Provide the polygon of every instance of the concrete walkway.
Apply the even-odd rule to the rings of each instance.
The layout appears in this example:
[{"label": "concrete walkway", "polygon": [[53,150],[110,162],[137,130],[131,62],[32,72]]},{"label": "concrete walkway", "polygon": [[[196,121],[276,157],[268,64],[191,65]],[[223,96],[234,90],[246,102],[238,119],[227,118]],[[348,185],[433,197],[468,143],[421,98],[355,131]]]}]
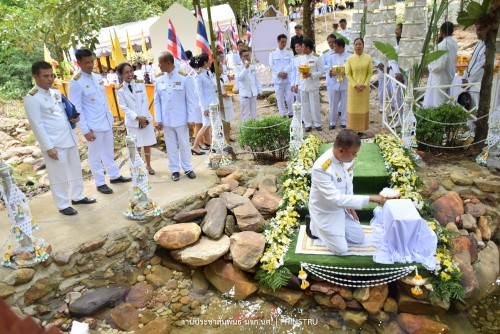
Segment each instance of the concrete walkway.
[{"label": "concrete walkway", "polygon": [[[130,196],[130,188],[133,183],[107,184],[114,190],[114,194],[106,195],[102,194],[97,191],[92,177],[91,179],[84,182],[84,195],[97,199],[97,203],[90,205],[80,205],[72,206],[79,211],[77,215],[69,217],[59,213],[55,206],[50,192],[34,197],[29,201],[32,215],[39,223],[40,229],[35,232],[35,236],[44,238],[46,242],[52,246],[53,252],[75,248],[84,243],[137,223],[124,217],[122,213],[126,210]],[[162,208],[175,201],[197,193],[213,185],[216,181],[215,171],[209,170],[206,163],[207,155],[192,157],[192,163],[198,178],[193,180],[186,177],[181,172],[181,179],[176,182],[171,180],[171,174],[167,166],[167,158],[154,155],[152,165],[156,172],[154,176],[148,175],[152,188],[150,192],[151,198],[157,202]],[[10,220],[7,216],[7,211],[3,209],[0,213],[0,247],[4,242],[9,234]],[[122,176],[130,176],[128,161],[121,169]],[[0,279],[11,271],[7,268],[0,267]],[[163,153],[153,149],[151,153],[160,154]]]}]

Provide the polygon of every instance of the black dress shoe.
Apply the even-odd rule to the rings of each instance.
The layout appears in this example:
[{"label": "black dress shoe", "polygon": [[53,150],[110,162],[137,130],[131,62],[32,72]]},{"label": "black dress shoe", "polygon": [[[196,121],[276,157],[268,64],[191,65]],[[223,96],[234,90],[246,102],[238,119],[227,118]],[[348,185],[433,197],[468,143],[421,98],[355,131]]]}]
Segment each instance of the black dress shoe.
[{"label": "black dress shoe", "polygon": [[310,228],[310,216],[308,215],[307,214],[305,218],[306,226],[306,233],[308,236],[310,238],[314,240],[314,239],[318,239],[318,237],[314,236],[311,231]]},{"label": "black dress shoe", "polygon": [[71,207],[68,207],[66,208],[58,211],[61,213],[65,215],[71,216],[72,215],[76,215],[78,213],[75,209]]},{"label": "black dress shoe", "polygon": [[110,183],[114,184],[115,183],[124,183],[132,181],[132,178],[131,177],[127,177],[119,176],[118,178],[111,180],[110,179]]},{"label": "black dress shoe", "polygon": [[202,151],[198,152],[194,150],[192,148],[191,151],[192,155],[205,155],[205,152],[200,152]]},{"label": "black dress shoe", "polygon": [[85,197],[83,199],[76,201],[72,200],[71,202],[73,205],[84,204],[91,204],[96,203],[96,199]]},{"label": "black dress shoe", "polygon": [[173,181],[178,181],[180,179],[180,175],[179,172],[174,172],[171,177]]},{"label": "black dress shoe", "polygon": [[314,128],[318,131],[322,131],[322,127],[320,126],[321,127],[316,127]]},{"label": "black dress shoe", "polygon": [[114,191],[105,184],[104,185],[98,186],[97,189],[100,193],[106,194],[110,194]]},{"label": "black dress shoe", "polygon": [[207,147],[203,147],[200,145],[198,145],[199,149],[202,150],[208,150],[211,148]]},{"label": "black dress shoe", "polygon": [[331,130],[333,130],[337,127],[334,125],[330,125],[329,128]]},{"label": "black dress shoe", "polygon": [[312,128],[310,127],[306,127],[305,130],[305,132],[311,132]]},{"label": "black dress shoe", "polygon": [[196,176],[195,172],[191,170],[191,171],[186,172],[186,175],[191,179],[195,179],[196,177]]}]

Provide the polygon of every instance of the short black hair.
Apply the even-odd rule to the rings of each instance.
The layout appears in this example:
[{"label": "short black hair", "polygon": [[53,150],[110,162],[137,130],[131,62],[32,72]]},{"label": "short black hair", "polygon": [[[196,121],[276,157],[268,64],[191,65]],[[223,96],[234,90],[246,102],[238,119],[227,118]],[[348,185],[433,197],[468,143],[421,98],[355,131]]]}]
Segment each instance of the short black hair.
[{"label": "short black hair", "polygon": [[336,39],[334,42],[335,45],[345,48],[345,41],[343,39],[339,38],[340,39]]},{"label": "short black hair", "polygon": [[34,63],[33,62],[31,70],[33,76],[34,75],[38,75],[40,74],[40,70],[45,69],[52,69],[52,65],[45,61],[38,61]]},{"label": "short black hair", "polygon": [[131,66],[129,67],[133,68],[129,63],[125,62],[118,64],[116,71],[117,69],[117,73],[121,76],[122,75],[124,70],[126,66]]},{"label": "short black hair", "polygon": [[93,54],[90,50],[86,49],[78,49],[75,53],[75,55],[76,59],[80,61],[81,60],[85,57],[93,56]]},{"label": "short black hair", "polygon": [[327,37],[327,40],[331,38],[335,39],[336,41],[337,37],[333,34],[329,34]]},{"label": "short black hair", "polygon": [[344,129],[339,132],[334,142],[334,148],[350,149],[352,147],[359,147],[361,144],[361,140],[357,133],[355,131],[348,129]]},{"label": "short black hair", "polygon": [[454,26],[452,22],[448,21],[446,21],[441,25],[440,29],[440,33],[441,31],[446,36],[450,36],[452,35],[454,30]]},{"label": "short black hair", "polygon": [[245,48],[243,48],[239,53],[240,57],[241,57],[243,53],[248,52],[249,52],[249,50]]},{"label": "short black hair", "polygon": [[314,49],[314,41],[311,39],[308,38],[303,40],[303,45],[306,46],[312,50]]},{"label": "short black hair", "polygon": [[216,52],[216,56],[223,55],[224,53],[225,52],[219,50],[217,51]]},{"label": "short black hair", "polygon": [[185,52],[185,53],[188,59],[190,59],[193,55],[192,51],[188,50],[186,51]]},{"label": "short black hair", "polygon": [[200,67],[204,65],[206,63],[208,63],[210,58],[209,58],[208,54],[204,53],[203,53],[198,56],[198,67]]},{"label": "short black hair", "polygon": [[347,25],[347,20],[344,18],[343,18],[339,20],[339,24],[342,23],[346,23]]},{"label": "short black hair", "polygon": [[197,69],[199,68],[198,63],[198,57],[195,56],[193,57],[189,60],[189,64],[193,69]]},{"label": "short black hair", "polygon": [[277,36],[277,41],[281,41],[279,40],[283,38],[287,39],[287,36],[285,34],[281,34]]},{"label": "short black hair", "polygon": [[301,24],[297,24],[294,28],[295,29],[302,29],[302,25]]},{"label": "short black hair", "polygon": [[244,42],[240,40],[239,41],[238,39],[237,45],[238,47],[241,43],[243,46]]}]

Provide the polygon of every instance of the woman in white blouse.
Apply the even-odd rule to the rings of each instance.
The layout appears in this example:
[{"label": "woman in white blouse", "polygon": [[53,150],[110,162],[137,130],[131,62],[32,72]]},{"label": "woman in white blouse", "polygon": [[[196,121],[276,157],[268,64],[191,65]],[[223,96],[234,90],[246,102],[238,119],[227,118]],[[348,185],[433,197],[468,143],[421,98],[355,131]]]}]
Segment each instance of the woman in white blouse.
[{"label": "woman in white blouse", "polygon": [[118,75],[124,82],[117,87],[118,102],[125,115],[125,124],[130,135],[135,135],[137,140],[137,147],[140,154],[142,146],[144,147],[146,167],[150,175],[156,174],[151,165],[151,150],[150,146],[156,144],[156,139],[153,126],[153,119],[149,109],[148,96],[147,98],[146,87],[143,80],[133,80],[134,76],[134,71],[131,65],[127,63],[121,63],[117,68]]}]

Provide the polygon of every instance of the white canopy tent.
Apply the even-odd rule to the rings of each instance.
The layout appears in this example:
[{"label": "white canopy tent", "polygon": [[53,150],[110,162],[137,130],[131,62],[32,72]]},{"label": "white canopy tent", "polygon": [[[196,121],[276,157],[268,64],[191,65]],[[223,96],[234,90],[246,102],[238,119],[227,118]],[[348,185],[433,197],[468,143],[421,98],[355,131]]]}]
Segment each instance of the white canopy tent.
[{"label": "white canopy tent", "polygon": [[[152,48],[155,60],[161,52],[166,50],[168,34],[168,21],[171,20],[175,28],[177,35],[183,46],[184,50],[191,50],[196,54],[196,44],[197,22],[194,10],[190,10],[177,3],[173,3],[160,17],[154,17],[141,21],[126,23],[121,25],[102,28],[98,36],[99,42],[94,51],[97,57],[107,56],[111,55],[110,32],[113,39],[115,30],[118,37],[123,51],[125,52],[126,48],[126,37],[127,31],[135,50],[140,51],[142,47],[142,32],[144,35],[148,48]],[[231,7],[227,4],[211,7],[211,12],[214,30],[217,31],[217,21],[222,31],[226,36],[231,33],[231,23],[236,27],[236,20]],[[205,23],[209,40],[210,40],[207,9],[202,7],[202,13]]]}]

